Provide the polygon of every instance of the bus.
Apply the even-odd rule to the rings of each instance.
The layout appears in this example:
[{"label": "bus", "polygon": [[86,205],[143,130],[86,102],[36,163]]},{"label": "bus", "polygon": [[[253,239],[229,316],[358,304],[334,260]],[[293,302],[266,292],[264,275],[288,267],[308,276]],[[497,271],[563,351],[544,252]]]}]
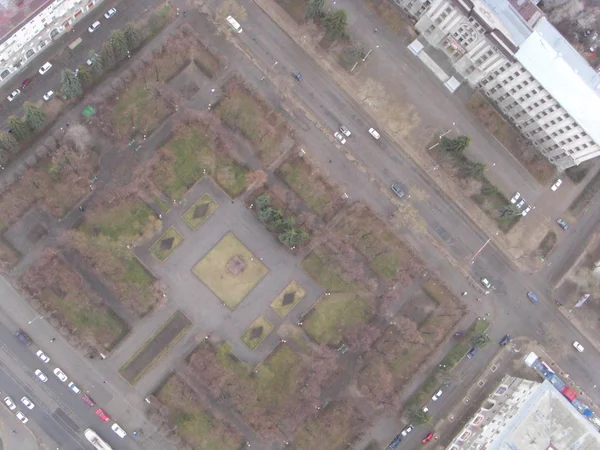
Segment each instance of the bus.
[{"label": "bus", "polygon": [[96,432],[89,428],[85,430],[84,434],[88,441],[98,450],[113,450],[111,446],[109,445],[98,436]]}]

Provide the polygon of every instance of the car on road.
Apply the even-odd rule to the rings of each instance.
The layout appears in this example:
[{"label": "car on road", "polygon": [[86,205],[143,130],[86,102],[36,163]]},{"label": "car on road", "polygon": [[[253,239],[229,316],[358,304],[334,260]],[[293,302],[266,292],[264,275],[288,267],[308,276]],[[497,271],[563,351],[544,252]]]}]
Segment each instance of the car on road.
[{"label": "car on road", "polygon": [[28,397],[24,396],[23,398],[22,396],[21,402],[30,410],[34,408],[35,406],[34,404]]},{"label": "car on road", "polygon": [[21,93],[20,89],[16,89],[7,96],[8,101],[11,102]]},{"label": "car on road", "polygon": [[414,427],[411,425],[409,425],[405,427],[401,432],[402,437],[406,437],[410,432],[414,430]]},{"label": "car on road", "polygon": [[466,355],[467,358],[469,359],[473,359],[476,355],[478,351],[478,348],[476,347],[472,347]]},{"label": "car on road", "polygon": [[73,382],[69,382],[68,386],[70,390],[71,390],[76,394],[80,394],[81,391],[79,387]]},{"label": "car on road", "polygon": [[532,207],[531,205],[527,205],[522,212],[522,216],[526,216],[532,209]]},{"label": "car on road", "polygon": [[48,378],[41,370],[37,369],[36,368],[35,373],[36,377],[41,381],[45,383],[48,381]]},{"label": "car on road", "polygon": [[584,351],[584,347],[577,341],[574,341],[572,345],[578,352],[582,353]]},{"label": "car on road", "polygon": [[511,336],[507,334],[502,338],[500,342],[500,346],[504,346],[511,342]]},{"label": "car on road", "polygon": [[563,220],[565,219],[560,218],[555,222],[565,231],[569,230],[568,229],[568,224]]},{"label": "car on road", "polygon": [[525,199],[521,198],[516,204],[516,207],[520,209],[525,205]]},{"label": "car on road", "polygon": [[120,438],[124,438],[127,434],[117,423],[114,423],[111,427],[111,428]]},{"label": "car on road", "polygon": [[39,72],[42,76],[43,75],[49,71],[52,67],[52,65],[50,62],[46,62],[39,70]]},{"label": "car on road", "polygon": [[36,352],[36,356],[45,363],[47,363],[51,360],[50,359],[42,350],[39,350]]},{"label": "car on road", "polygon": [[303,79],[303,77],[301,73],[297,72],[292,72],[292,74],[297,81],[301,82]]},{"label": "car on road", "polygon": [[31,339],[26,333],[21,330],[17,330],[15,333],[15,335],[21,343],[27,346],[28,346],[32,343]]},{"label": "car on road", "polygon": [[343,135],[339,132],[335,132],[334,135],[334,136],[341,144],[345,144],[346,142],[346,140]]},{"label": "car on road", "polygon": [[20,88],[23,89],[24,89],[30,84],[31,80],[29,79],[25,79],[21,84]]},{"label": "car on road", "polygon": [[422,444],[426,444],[432,440],[434,436],[434,434],[430,432],[431,433],[428,433],[426,437],[422,440]]},{"label": "car on road", "polygon": [[528,298],[533,302],[535,303],[539,303],[539,300],[537,296],[533,291],[529,291],[527,294]]},{"label": "car on road", "polygon": [[99,418],[105,422],[109,422],[110,421],[110,417],[101,409],[97,409],[96,414]]},{"label": "car on road", "polygon": [[20,421],[24,424],[28,422],[28,418],[20,411],[17,411],[16,416]]},{"label": "car on road", "polygon": [[42,96],[45,101],[49,101],[54,95],[54,92],[51,90]]},{"label": "car on road", "polygon": [[83,395],[82,398],[83,401],[90,407],[94,407],[95,405],[95,403],[92,398],[87,395]]},{"label": "car on road", "polygon": [[63,383],[67,381],[68,377],[66,375],[59,367],[55,368],[53,372],[58,379],[63,382]]},{"label": "car on road", "polygon": [[344,136],[349,137],[351,136],[351,133],[349,129],[345,126],[341,126],[339,130]]},{"label": "car on road", "polygon": [[399,435],[397,435],[390,443],[387,448],[387,450],[395,450],[400,444],[402,440],[402,437]]},{"label": "car on road", "polygon": [[371,128],[370,127],[369,132],[373,138],[377,139],[376,140],[380,139],[380,135],[378,131],[373,128]]},{"label": "car on road", "polygon": [[518,192],[516,192],[512,198],[510,200],[511,204],[516,204],[520,197],[520,193]]},{"label": "car on road", "polygon": [[487,289],[492,289],[493,285],[491,283],[488,279],[484,277],[485,278],[481,278],[481,280],[480,280],[483,286]]},{"label": "car on road", "polygon": [[118,11],[114,8],[110,8],[104,15],[104,17],[107,19],[109,19],[114,16],[117,12]]},{"label": "car on road", "polygon": [[405,194],[404,193],[400,186],[400,185],[397,184],[395,183],[391,185],[392,192],[393,191],[399,198],[403,198]]},{"label": "car on road", "polygon": [[551,186],[551,190],[554,191],[555,191],[561,186],[562,182],[562,180],[561,179],[557,179],[557,181]]},{"label": "car on road", "polygon": [[100,27],[101,23],[99,21],[95,21],[88,29],[88,32],[91,33],[92,33]]},{"label": "car on road", "polygon": [[440,389],[431,397],[432,401],[436,401],[440,398],[443,393],[444,392]]},{"label": "car on road", "polygon": [[7,397],[4,398],[4,402],[9,409],[12,410],[16,409],[16,405],[15,404],[11,398],[7,396]]}]

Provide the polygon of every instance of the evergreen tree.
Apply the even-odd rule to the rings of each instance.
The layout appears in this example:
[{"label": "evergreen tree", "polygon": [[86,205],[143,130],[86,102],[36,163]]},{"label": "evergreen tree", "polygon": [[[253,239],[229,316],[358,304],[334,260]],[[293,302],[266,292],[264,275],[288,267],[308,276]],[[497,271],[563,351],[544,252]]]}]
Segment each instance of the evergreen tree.
[{"label": "evergreen tree", "polygon": [[17,141],[24,141],[30,137],[30,131],[27,125],[24,121],[17,117],[13,115],[8,117],[7,122],[8,127],[11,129]]},{"label": "evergreen tree", "polygon": [[345,10],[338,10],[327,13],[324,19],[324,27],[326,31],[326,37],[331,40],[337,39],[337,38],[342,36],[345,32],[348,21],[347,14]]},{"label": "evergreen tree", "polygon": [[24,106],[25,112],[25,122],[32,132],[36,132],[40,131],[45,127],[46,123],[46,115],[44,111],[39,107],[29,102],[25,102]]},{"label": "evergreen tree", "polygon": [[68,99],[78,97],[82,95],[83,91],[80,79],[72,70],[67,69],[63,69],[61,73],[61,87],[63,95]]}]

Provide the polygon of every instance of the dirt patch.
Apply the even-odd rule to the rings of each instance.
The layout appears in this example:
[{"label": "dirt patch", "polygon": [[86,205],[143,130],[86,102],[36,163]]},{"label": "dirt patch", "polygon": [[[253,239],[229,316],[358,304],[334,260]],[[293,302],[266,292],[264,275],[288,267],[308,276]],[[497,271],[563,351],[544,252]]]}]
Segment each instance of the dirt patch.
[{"label": "dirt patch", "polygon": [[135,385],[160,359],[168,350],[180,340],[188,329],[192,326],[192,322],[182,313],[178,310],[173,313],[170,317],[142,346],[119,370],[119,373],[131,384]]},{"label": "dirt patch", "polygon": [[568,209],[569,213],[576,217],[582,214],[588,207],[598,192],[600,192],[600,170],[589,182],[576,198],[572,202]]},{"label": "dirt patch", "polygon": [[403,30],[412,30],[413,24],[416,20],[412,20],[405,15],[398,6],[394,5],[391,0],[366,0],[366,4],[375,12],[389,30],[398,33]]},{"label": "dirt patch", "polygon": [[540,243],[538,248],[538,252],[541,257],[546,258],[548,255],[554,248],[557,242],[557,236],[555,232],[549,231]]},{"label": "dirt patch", "polygon": [[282,7],[300,26],[306,21],[305,15],[308,2],[307,0],[276,0],[278,5]]},{"label": "dirt patch", "polygon": [[418,325],[419,327],[435,309],[437,306],[437,302],[432,300],[431,297],[420,291],[411,297],[402,307],[400,311],[400,314],[407,317]]}]

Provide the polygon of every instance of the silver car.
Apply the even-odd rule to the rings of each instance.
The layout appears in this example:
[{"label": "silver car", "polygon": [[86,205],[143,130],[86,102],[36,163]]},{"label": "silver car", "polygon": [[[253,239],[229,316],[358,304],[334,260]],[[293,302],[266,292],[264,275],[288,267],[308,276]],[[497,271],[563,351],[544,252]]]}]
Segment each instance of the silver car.
[{"label": "silver car", "polygon": [[391,186],[392,191],[400,198],[403,198],[405,194],[399,185],[394,183]]}]

